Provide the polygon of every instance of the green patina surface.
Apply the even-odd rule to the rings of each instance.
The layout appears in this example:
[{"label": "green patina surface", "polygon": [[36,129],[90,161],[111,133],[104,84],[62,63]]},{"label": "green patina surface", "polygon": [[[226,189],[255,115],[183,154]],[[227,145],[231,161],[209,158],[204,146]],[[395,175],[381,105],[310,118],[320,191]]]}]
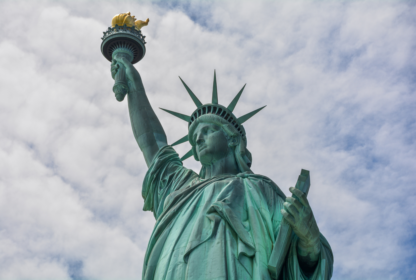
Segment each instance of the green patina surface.
[{"label": "green patina surface", "polygon": [[[152,210],[157,221],[147,249],[142,279],[271,279],[267,266],[283,217],[280,211],[286,198],[276,184],[266,177],[260,175],[245,173],[218,176],[203,180],[199,175],[183,166],[181,161],[171,146],[164,146],[156,156],[146,176],[142,191],[145,202],[144,210]],[[332,254],[328,243],[322,235],[320,238],[322,247],[313,277],[307,278],[302,271],[298,260],[296,246],[298,237],[293,235],[291,241],[292,245],[282,272],[282,279],[329,279],[332,269]]]},{"label": "green patina surface", "polygon": [[[149,168],[143,184],[142,194],[145,201],[144,210],[152,211],[156,219],[156,224],[148,245],[144,263],[142,279],[271,279],[277,273],[279,279],[331,279],[333,266],[333,255],[329,244],[320,232],[305,193],[296,188],[290,188],[293,197],[286,197],[276,184],[268,178],[251,172],[252,155],[247,148],[247,136],[242,124],[257,113],[261,108],[238,118],[232,113],[243,91],[243,87],[228,107],[218,104],[218,95],[215,74],[211,103],[203,105],[189,87],[182,81],[197,108],[190,116],[163,109],[188,123],[189,133],[169,146],[165,133],[148,100],[140,75],[126,57],[116,55],[113,59],[112,75],[115,79],[119,68],[125,71],[128,86],[127,95],[130,117],[134,135]],[[202,163],[202,168],[199,174],[183,166],[182,161],[192,156]],[[181,158],[171,146],[190,141],[192,149]],[[286,245],[279,244],[283,230],[289,233]],[[283,268],[276,272],[275,267],[280,260]],[[282,260],[273,259],[281,252]],[[282,250],[287,244],[288,252]]]}]

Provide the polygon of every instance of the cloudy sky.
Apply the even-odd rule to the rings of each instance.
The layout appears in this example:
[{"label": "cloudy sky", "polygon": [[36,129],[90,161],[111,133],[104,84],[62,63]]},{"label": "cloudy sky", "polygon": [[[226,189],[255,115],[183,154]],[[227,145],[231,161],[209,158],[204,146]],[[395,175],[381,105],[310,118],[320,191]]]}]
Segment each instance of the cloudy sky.
[{"label": "cloudy sky", "polygon": [[[140,19],[150,18],[150,25],[142,29],[147,41],[147,56],[135,66],[141,74],[149,98],[171,143],[187,133],[187,124],[156,108],[160,107],[190,114],[195,108],[177,76],[182,77],[204,103],[210,102],[213,72],[216,68],[220,103],[227,105],[246,82],[246,88],[235,111],[237,117],[266,104],[266,109],[245,124],[249,148],[253,155],[253,171],[270,177],[287,195],[289,186],[294,185],[301,168],[310,170],[312,183],[309,199],[321,231],[331,244],[335,258],[333,279],[412,279],[416,273],[416,148],[414,142],[416,138],[416,2],[408,1],[194,1],[171,2],[121,1],[3,1],[0,7],[0,280],[140,279],[144,254],[154,223],[153,214],[142,211],[141,185],[147,168],[131,131],[126,101],[117,102],[112,91],[110,64],[100,53],[102,32],[108,28],[115,13],[130,11]],[[184,164],[199,171],[199,163],[190,158]],[[176,149],[181,156],[189,149],[189,144],[182,144]]]}]

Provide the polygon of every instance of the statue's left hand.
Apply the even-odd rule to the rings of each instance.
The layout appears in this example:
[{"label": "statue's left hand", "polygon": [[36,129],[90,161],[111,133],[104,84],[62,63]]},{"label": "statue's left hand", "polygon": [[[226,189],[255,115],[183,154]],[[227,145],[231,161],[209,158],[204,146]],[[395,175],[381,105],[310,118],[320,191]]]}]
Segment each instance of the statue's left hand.
[{"label": "statue's left hand", "polygon": [[311,208],[305,194],[301,191],[295,188],[291,187],[289,189],[291,193],[299,199],[292,197],[287,197],[284,205],[284,209],[281,209],[281,212],[285,220],[291,225],[294,232],[299,238],[299,242],[298,247],[300,247],[301,251],[313,258],[320,252],[320,232]]}]

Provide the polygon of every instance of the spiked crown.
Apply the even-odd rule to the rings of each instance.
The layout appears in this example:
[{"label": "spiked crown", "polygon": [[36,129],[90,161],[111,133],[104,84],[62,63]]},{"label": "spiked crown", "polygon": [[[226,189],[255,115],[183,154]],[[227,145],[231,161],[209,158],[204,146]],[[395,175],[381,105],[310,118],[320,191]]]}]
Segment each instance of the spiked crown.
[{"label": "spiked crown", "polygon": [[[243,91],[244,91],[245,85],[242,88],[227,107],[218,104],[218,94],[217,89],[216,74],[214,70],[214,79],[213,84],[212,99],[211,103],[206,104],[202,104],[201,102],[183,80],[179,77],[184,86],[197,108],[190,116],[186,115],[176,112],[161,108],[159,108],[163,110],[187,122],[188,122],[188,129],[200,116],[211,114],[216,115],[224,119],[232,126],[236,129],[243,139],[246,139],[245,131],[242,125],[246,121],[256,114],[266,106],[262,107],[244,115],[238,118],[233,114],[233,111],[236,106]],[[187,135],[170,145],[173,146],[189,141],[189,135]],[[193,150],[191,149],[180,159],[183,161],[193,155]]]}]

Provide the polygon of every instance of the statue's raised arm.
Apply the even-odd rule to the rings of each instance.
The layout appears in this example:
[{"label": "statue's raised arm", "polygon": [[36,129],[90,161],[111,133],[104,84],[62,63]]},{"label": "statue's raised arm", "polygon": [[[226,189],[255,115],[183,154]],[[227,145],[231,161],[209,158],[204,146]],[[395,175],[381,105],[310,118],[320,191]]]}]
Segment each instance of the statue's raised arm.
[{"label": "statue's raised arm", "polygon": [[145,45],[146,43],[140,29],[144,26],[148,26],[149,20],[144,21],[138,20],[129,12],[115,15],[112,20],[111,25],[107,30],[103,32],[101,51],[104,57],[111,62],[111,70],[112,76],[115,81],[113,88],[117,101],[122,101],[128,94],[128,103],[132,128],[137,142],[144,155],[145,161],[149,167],[160,148],[167,145],[166,135],[147,98],[141,78],[138,71],[132,66],[144,57],[146,50]]},{"label": "statue's raised arm", "polygon": [[126,68],[126,74],[128,81],[129,90],[128,97],[128,105],[132,128],[136,140],[144,156],[147,166],[150,166],[154,157],[161,147],[167,145],[167,140],[166,135],[162,126],[151,106],[146,94],[140,75],[133,65],[125,58],[116,56],[113,60],[111,66],[111,71],[113,80],[121,64]]}]

